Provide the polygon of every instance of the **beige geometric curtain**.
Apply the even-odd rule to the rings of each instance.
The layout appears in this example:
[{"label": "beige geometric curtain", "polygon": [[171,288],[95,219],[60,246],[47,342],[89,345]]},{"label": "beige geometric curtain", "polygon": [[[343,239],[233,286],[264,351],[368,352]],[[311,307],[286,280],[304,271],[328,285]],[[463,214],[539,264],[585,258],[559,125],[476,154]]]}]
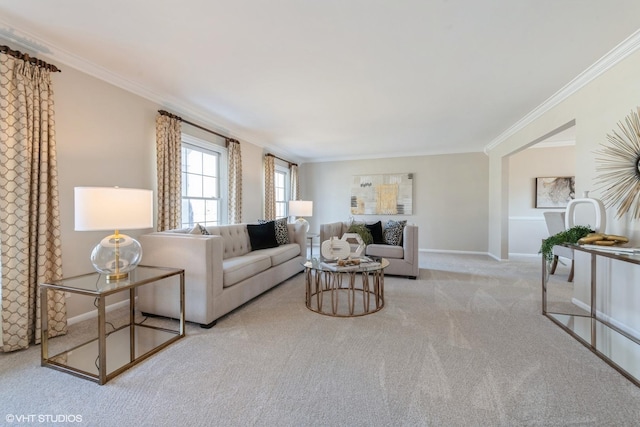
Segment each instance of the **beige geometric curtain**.
[{"label": "beige geometric curtain", "polygon": [[228,219],[230,224],[240,224],[242,220],[242,164],[240,143],[236,140],[232,139],[227,139],[228,153],[228,192],[229,196],[228,203]]},{"label": "beige geometric curtain", "polygon": [[292,162],[290,165],[290,187],[291,189],[290,200],[300,200],[300,192],[299,183],[298,166]]},{"label": "beige geometric curtain", "polygon": [[265,220],[274,220],[276,215],[275,192],[275,158],[270,155],[265,155],[264,159],[265,199]]},{"label": "beige geometric curtain", "polygon": [[180,226],[181,214],[181,120],[176,116],[166,113],[157,115],[156,124],[157,175],[157,190],[158,207],[157,230],[161,231],[175,229]]},{"label": "beige geometric curtain", "polygon": [[[0,229],[2,320],[2,351],[6,352],[27,348],[30,343],[39,343],[41,331],[40,302],[38,284],[62,277],[61,249],[53,89],[49,70],[0,52],[0,142]],[[49,298],[47,302],[50,337],[66,333],[66,306],[63,292],[49,292]]]}]

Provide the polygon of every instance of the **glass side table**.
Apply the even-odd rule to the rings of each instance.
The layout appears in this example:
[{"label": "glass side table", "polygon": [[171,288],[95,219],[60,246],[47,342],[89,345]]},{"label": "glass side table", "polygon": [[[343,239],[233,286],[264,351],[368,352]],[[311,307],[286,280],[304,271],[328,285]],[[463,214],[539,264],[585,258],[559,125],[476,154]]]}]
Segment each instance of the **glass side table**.
[{"label": "glass side table", "polygon": [[[184,270],[180,269],[143,266],[139,266],[129,274],[129,279],[107,283],[106,276],[96,272],[40,284],[41,310],[41,365],[72,374],[96,382],[101,385],[136,364],[185,336],[184,295]],[[47,297],[49,289],[94,297],[98,315],[97,323],[98,337],[50,356],[49,351],[47,305]],[[179,328],[173,329],[136,323],[134,317],[135,312],[136,288],[140,286],[169,286],[176,283],[179,279],[179,296],[175,302],[180,304]],[[108,296],[127,291],[129,295],[129,318],[127,323],[107,333],[106,308],[105,300]]]}]

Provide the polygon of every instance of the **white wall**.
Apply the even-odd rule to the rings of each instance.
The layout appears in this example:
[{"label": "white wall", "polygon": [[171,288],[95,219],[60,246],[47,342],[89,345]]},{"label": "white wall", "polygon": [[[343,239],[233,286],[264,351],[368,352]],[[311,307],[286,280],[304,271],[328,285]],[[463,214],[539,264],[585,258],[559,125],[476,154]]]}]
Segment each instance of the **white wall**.
[{"label": "white wall", "polygon": [[548,232],[544,218],[543,213],[554,209],[541,209],[535,208],[536,190],[535,181],[537,177],[568,176],[575,176],[575,146],[548,147],[540,148],[534,147],[521,151],[509,157],[509,185],[508,192],[509,214],[509,254],[516,254],[536,255],[539,251],[542,239],[548,237]]},{"label": "white wall", "polygon": [[[497,258],[505,258],[507,253],[507,210],[505,206],[507,182],[504,172],[507,168],[507,159],[509,155],[518,151],[545,135],[575,120],[576,130],[575,174],[576,178],[576,195],[588,190],[591,197],[602,198],[602,192],[596,187],[597,166],[595,153],[606,143],[606,138],[631,111],[635,111],[640,104],[640,52],[636,51],[562,102],[508,138],[490,151],[490,212],[489,217],[490,253]],[[605,288],[600,291],[617,295],[609,300],[606,311],[629,330],[640,331],[640,317],[636,282],[639,266],[616,265],[615,278],[610,272],[602,283]],[[615,209],[607,209],[607,233],[628,235],[633,245],[640,246],[640,221],[631,220],[628,216],[616,218]],[[585,291],[589,286],[589,264],[583,257],[577,257],[575,263],[575,299],[584,300]],[[616,287],[607,289],[613,278],[617,281]]]},{"label": "white wall", "polygon": [[[489,152],[490,160],[490,182],[489,186],[490,208],[489,238],[490,253],[497,258],[506,258],[508,251],[506,225],[508,218],[507,194],[508,180],[505,167],[508,163],[507,158],[538,139],[574,120],[576,124],[576,151],[575,156],[576,174],[576,195],[582,195],[584,191],[590,191],[590,196],[598,198],[602,196],[595,187],[596,165],[594,152],[606,141],[606,135],[617,127],[617,123],[640,104],[638,96],[640,92],[640,52],[635,52],[629,56],[547,112],[508,138]],[[627,219],[615,220],[615,212],[610,210],[608,214],[608,224],[607,231],[611,233],[631,235],[636,241],[640,236],[640,227],[638,223]]]},{"label": "white wall", "polygon": [[414,173],[413,216],[355,216],[356,219],[369,221],[380,218],[405,219],[419,225],[419,248],[426,250],[472,252],[487,253],[488,189],[488,157],[482,153],[461,154],[441,155],[314,163],[301,164],[302,190],[302,199],[314,201],[313,217],[309,219],[311,232],[319,232],[320,224],[348,220],[350,216],[350,184],[352,175],[387,173]]},{"label": "white wall", "polygon": [[[101,232],[74,232],[73,199],[73,187],[78,186],[118,186],[156,190],[155,122],[158,109],[166,108],[69,67],[62,67],[62,72],[53,74],[56,108],[57,152],[58,156],[63,274],[68,277],[93,271],[89,258],[90,251],[105,234]],[[256,193],[262,194],[263,185],[262,164],[263,148],[241,141],[243,161],[243,220],[262,218],[262,197],[256,197]],[[68,316],[73,317],[93,310],[93,300],[72,296],[68,301]],[[221,139],[183,124],[183,131],[204,139],[219,143]],[[153,230],[128,230],[129,235],[136,236]]]}]

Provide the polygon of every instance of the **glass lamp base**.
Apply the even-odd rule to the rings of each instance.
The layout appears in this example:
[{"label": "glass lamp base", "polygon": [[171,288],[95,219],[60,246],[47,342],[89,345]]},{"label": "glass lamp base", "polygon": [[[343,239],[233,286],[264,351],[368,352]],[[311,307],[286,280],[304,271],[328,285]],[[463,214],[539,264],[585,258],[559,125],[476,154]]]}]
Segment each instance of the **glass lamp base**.
[{"label": "glass lamp base", "polygon": [[96,271],[107,276],[107,282],[114,282],[127,279],[131,270],[135,269],[141,260],[142,256],[142,248],[139,242],[127,235],[117,233],[106,237],[94,248],[91,254],[91,261]]},{"label": "glass lamp base", "polygon": [[129,276],[129,272],[124,272],[126,273],[112,274],[107,274],[106,278],[106,282],[109,283],[117,282],[126,280]]},{"label": "glass lamp base", "polygon": [[308,233],[310,226],[307,220],[303,218],[298,218],[296,221],[299,225],[301,227]]}]

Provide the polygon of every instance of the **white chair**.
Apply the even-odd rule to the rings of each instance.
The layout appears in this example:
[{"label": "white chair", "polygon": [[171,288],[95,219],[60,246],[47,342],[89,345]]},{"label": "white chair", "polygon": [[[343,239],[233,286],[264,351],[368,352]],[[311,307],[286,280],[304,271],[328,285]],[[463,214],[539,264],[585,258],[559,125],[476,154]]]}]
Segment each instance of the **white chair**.
[{"label": "white chair", "polygon": [[[545,220],[550,237],[560,232],[565,231],[565,211],[560,212],[544,212]],[[553,259],[549,274],[554,274],[558,263],[558,257],[562,257],[571,260],[570,272],[568,278],[569,283],[573,281],[574,273],[573,249],[557,245],[553,247]]]}]

